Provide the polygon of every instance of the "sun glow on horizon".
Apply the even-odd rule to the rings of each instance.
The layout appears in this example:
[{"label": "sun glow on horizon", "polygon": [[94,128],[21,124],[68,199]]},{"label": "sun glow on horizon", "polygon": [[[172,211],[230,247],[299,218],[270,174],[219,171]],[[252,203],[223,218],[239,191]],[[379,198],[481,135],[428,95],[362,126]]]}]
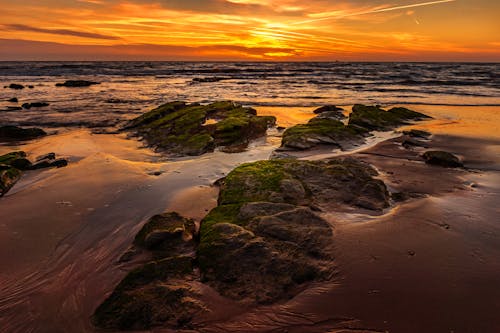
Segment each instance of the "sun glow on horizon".
[{"label": "sun glow on horizon", "polygon": [[[499,41],[500,27],[496,20],[495,9],[500,10],[500,5],[486,1],[450,0],[389,3],[385,1],[341,1],[330,4],[321,0],[312,0],[306,4],[297,0],[207,0],[202,3],[193,0],[153,1],[85,0],[69,1],[62,6],[57,0],[26,1],[21,4],[0,0],[3,12],[0,16],[0,29],[2,33],[0,59],[8,59],[36,47],[41,57],[59,50],[63,59],[65,55],[73,59],[77,54],[103,56],[107,58],[140,57],[155,59],[200,60],[242,60],[246,59],[281,60],[434,60],[450,58],[458,60],[473,58],[489,60],[500,59]],[[466,9],[469,16],[462,15]]]}]

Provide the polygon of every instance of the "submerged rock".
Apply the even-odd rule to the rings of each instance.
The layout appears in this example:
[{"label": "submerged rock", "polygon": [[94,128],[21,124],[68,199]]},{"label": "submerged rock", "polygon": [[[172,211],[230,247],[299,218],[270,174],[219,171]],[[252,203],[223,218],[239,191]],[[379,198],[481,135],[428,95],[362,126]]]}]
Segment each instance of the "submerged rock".
[{"label": "submerged rock", "polygon": [[410,110],[406,108],[400,107],[393,108],[387,111],[384,110],[378,106],[367,106],[358,104],[353,106],[352,111],[349,117],[349,124],[359,126],[371,130],[385,131],[390,130],[407,123],[410,121],[422,120],[432,118],[424,114]]},{"label": "submerged rock", "polygon": [[39,128],[23,128],[15,126],[0,126],[0,140],[28,140],[47,135],[45,131]]},{"label": "submerged rock", "polygon": [[59,87],[88,87],[88,86],[100,84],[99,82],[88,81],[84,80],[69,80],[62,83],[57,83],[56,86]]},{"label": "submerged rock", "polygon": [[43,102],[34,102],[32,103],[26,103],[22,104],[22,108],[27,109],[43,107],[49,106],[49,103]]},{"label": "submerged rock", "polygon": [[[131,121],[124,129],[134,131],[137,136],[141,136],[151,146],[175,155],[200,155],[211,151],[220,146],[230,151],[235,147],[239,149],[246,147],[250,140],[265,135],[268,127],[275,125],[275,118],[268,116],[256,116],[256,111],[228,101],[213,103],[208,105],[188,104],[181,102],[172,102],[163,105]],[[214,121],[206,123],[209,119]]]},{"label": "submerged rock", "polygon": [[11,85],[5,87],[16,90],[20,90],[25,88],[24,85],[12,83],[13,84],[9,84]]},{"label": "submerged rock", "polygon": [[463,164],[458,157],[451,153],[443,151],[426,151],[422,156],[427,164],[436,165],[444,167],[456,168],[457,167],[463,167]]}]

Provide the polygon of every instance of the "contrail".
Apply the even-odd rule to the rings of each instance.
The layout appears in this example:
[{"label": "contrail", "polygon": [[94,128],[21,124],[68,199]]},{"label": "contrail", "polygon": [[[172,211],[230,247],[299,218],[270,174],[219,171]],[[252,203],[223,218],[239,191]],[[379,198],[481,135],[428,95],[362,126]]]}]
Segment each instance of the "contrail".
[{"label": "contrail", "polygon": [[387,8],[377,9],[349,14],[341,15],[335,15],[314,19],[303,21],[292,23],[296,25],[332,19],[338,19],[347,17],[367,14],[374,13],[384,12],[398,10],[411,8],[431,5],[451,2],[455,2],[457,0],[438,0],[440,1],[435,1],[419,3],[399,6],[389,7]]}]

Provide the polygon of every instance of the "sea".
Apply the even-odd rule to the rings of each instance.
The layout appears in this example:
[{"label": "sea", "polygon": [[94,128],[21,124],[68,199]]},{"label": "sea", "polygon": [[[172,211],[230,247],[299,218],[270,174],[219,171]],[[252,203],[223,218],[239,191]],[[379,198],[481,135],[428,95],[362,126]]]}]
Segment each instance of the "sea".
[{"label": "sea", "polygon": [[[115,127],[127,120],[165,102],[180,100],[191,102],[207,103],[218,100],[231,100],[249,106],[309,107],[330,104],[342,106],[358,103],[388,105],[500,106],[500,63],[364,63],[342,62],[129,62],[113,61],[109,62],[0,62],[0,125],[11,124],[23,126],[62,127]],[[101,83],[90,87],[80,88],[55,87],[56,83],[61,83],[67,80],[89,80]],[[50,106],[19,110],[22,104],[32,102],[45,102]],[[5,87],[12,83],[25,85],[26,89],[14,90]],[[18,99],[17,103],[8,101],[14,97]]]}]

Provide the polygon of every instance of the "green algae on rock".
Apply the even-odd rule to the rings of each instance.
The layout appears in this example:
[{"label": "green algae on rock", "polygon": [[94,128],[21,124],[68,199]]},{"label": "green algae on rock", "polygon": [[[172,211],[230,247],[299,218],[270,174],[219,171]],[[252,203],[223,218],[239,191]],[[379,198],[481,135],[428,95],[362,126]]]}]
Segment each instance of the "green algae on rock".
[{"label": "green algae on rock", "polygon": [[194,104],[187,104],[183,102],[173,102],[165,104],[129,122],[125,129],[133,131],[137,135],[141,137],[151,146],[161,151],[165,151],[174,155],[200,155],[212,151],[217,147],[246,147],[251,140],[265,135],[268,127],[275,124],[276,119],[271,116],[257,116],[255,110],[229,101],[222,101],[206,105]]},{"label": "green algae on rock", "polygon": [[152,260],[128,273],[111,294],[95,311],[93,318],[93,322],[97,327],[109,329],[142,330],[158,326],[174,328],[186,327],[195,315],[202,311],[206,311],[196,292],[192,288],[189,282],[194,279],[195,244],[194,240],[195,225],[193,220],[185,218],[174,212],[152,216],[135,237],[134,245],[152,253]]},{"label": "green algae on rock", "polygon": [[312,119],[306,124],[300,124],[287,129],[283,134],[282,143],[282,147],[301,150],[311,148],[319,144],[325,144],[334,145],[340,148],[347,145],[363,141],[368,132],[367,130],[350,125],[346,125],[338,120],[328,118],[324,118],[320,115]]},{"label": "green algae on rock", "polygon": [[20,178],[22,174],[22,171],[39,169],[43,168],[54,167],[60,168],[65,166],[69,163],[64,159],[55,159],[55,154],[52,153],[42,156],[33,163],[26,158],[26,153],[22,151],[18,151],[12,152],[0,156],[0,197],[6,194],[15,184]]},{"label": "green algae on rock", "polygon": [[374,178],[376,171],[367,165],[350,157],[322,161],[273,160],[244,164],[232,171],[221,183],[218,205],[202,220],[200,230],[200,241],[197,251],[197,257],[203,281],[212,286],[224,296],[253,303],[271,303],[294,296],[306,282],[328,280],[331,276],[333,267],[331,226],[311,209],[318,209],[345,206],[355,206],[373,210],[381,210],[389,206],[389,195],[384,183]]},{"label": "green algae on rock", "polygon": [[270,304],[292,298],[313,283],[331,280],[335,273],[332,226],[314,211],[346,208],[354,206],[379,211],[389,206],[389,195],[383,182],[375,178],[377,172],[367,164],[352,158],[338,158],[320,161],[278,160],[260,161],[241,165],[218,182],[220,189],[218,206],[211,210],[201,222],[199,232],[196,236],[193,221],[172,212],[152,217],[138,233],[133,245],[152,254],[152,260],[130,272],[119,284],[112,293],[95,311],[93,321],[96,326],[107,329],[149,329],[155,327],[178,329],[196,328],[192,322],[196,315],[209,313],[211,309],[201,291],[200,283],[213,288],[221,295],[247,306]]},{"label": "green algae on rock", "polygon": [[303,150],[312,148],[318,145],[333,145],[339,148],[344,149],[356,144],[363,143],[365,138],[370,135],[371,130],[386,131],[415,120],[421,120],[429,117],[423,114],[399,107],[386,111],[377,106],[367,106],[358,104],[353,106],[353,110],[349,117],[347,126],[341,121],[344,117],[341,111],[334,106],[321,108],[315,111],[319,115],[309,121],[307,124],[300,124],[287,129],[284,133],[282,139],[282,148]]},{"label": "green algae on rock", "polygon": [[188,276],[193,272],[193,258],[186,256],[177,256],[150,262],[130,272],[120,283],[113,292],[96,310],[92,319],[94,324],[99,327],[108,329],[141,330],[147,329],[157,326],[167,326],[173,328],[183,327],[192,320],[195,315],[204,309],[203,304],[196,299],[196,294],[187,282]]},{"label": "green algae on rock", "polygon": [[422,120],[432,118],[424,114],[401,107],[392,108],[387,111],[384,110],[378,106],[369,106],[357,104],[352,107],[352,112],[349,117],[349,125],[355,125],[371,130],[385,131],[390,130],[402,125],[406,124],[410,121]]}]

